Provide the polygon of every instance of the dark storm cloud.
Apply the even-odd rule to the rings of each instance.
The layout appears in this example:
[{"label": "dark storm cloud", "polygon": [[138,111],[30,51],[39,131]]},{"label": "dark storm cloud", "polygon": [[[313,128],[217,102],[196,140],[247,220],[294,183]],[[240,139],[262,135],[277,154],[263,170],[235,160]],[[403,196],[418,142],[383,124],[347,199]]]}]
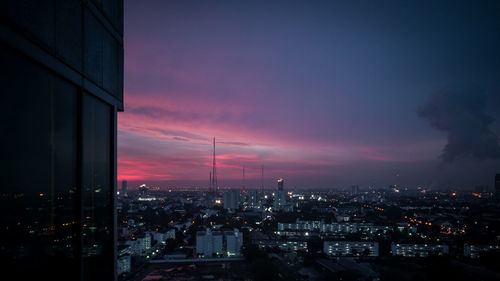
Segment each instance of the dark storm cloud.
[{"label": "dark storm cloud", "polygon": [[490,158],[495,159],[500,158],[500,148],[498,136],[490,129],[490,125],[496,120],[485,111],[489,99],[487,94],[481,89],[475,86],[468,86],[457,89],[448,88],[432,93],[427,102],[418,108],[418,115],[423,118],[428,120],[433,128],[448,133],[448,142],[442,150],[441,159],[446,162],[453,162],[458,156],[470,156],[481,160]]}]

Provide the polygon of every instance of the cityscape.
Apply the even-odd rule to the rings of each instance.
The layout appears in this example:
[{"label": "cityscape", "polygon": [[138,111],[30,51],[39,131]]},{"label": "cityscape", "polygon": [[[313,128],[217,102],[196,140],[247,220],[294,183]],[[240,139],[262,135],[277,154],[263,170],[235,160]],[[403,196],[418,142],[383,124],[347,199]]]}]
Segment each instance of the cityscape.
[{"label": "cityscape", "polygon": [[385,281],[500,280],[500,31],[500,1],[424,0],[420,1],[254,0],[170,0],[7,0],[0,3],[0,258],[3,280],[104,281]]},{"label": "cityscape", "polygon": [[[275,187],[265,186],[246,188],[243,171],[242,186],[237,188],[219,187],[210,173],[210,187],[185,189],[149,187],[145,183],[137,188],[130,188],[124,179],[118,192],[118,255],[117,270],[121,280],[443,280],[495,280],[499,278],[498,263],[500,255],[499,235],[500,173],[491,178],[494,188],[479,185],[470,190],[435,190],[423,187],[413,189],[392,185],[382,188],[351,186],[345,189],[319,190],[303,190],[285,187],[285,178],[277,178]],[[216,175],[215,144],[212,171]]]}]

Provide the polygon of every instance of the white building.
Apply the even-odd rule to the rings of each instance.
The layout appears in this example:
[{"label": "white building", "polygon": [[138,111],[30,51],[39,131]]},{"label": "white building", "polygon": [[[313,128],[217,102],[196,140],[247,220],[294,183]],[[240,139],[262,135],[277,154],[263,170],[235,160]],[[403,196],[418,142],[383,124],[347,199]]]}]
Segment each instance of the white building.
[{"label": "white building", "polygon": [[209,228],[205,231],[198,231],[196,237],[196,254],[205,257],[212,257],[214,254],[218,256],[223,253],[223,239],[221,231],[214,231],[212,232]]},{"label": "white building", "polygon": [[124,273],[127,273],[131,271],[131,256],[129,255],[123,255],[125,256],[120,256],[117,260],[117,271],[118,275],[120,275]]},{"label": "white building", "polygon": [[379,256],[379,244],[376,242],[371,242],[349,241],[325,241],[323,250],[325,254],[336,256]]},{"label": "white building", "polygon": [[392,255],[398,256],[411,257],[426,257],[430,255],[443,255],[449,253],[449,249],[447,245],[437,244],[400,244],[392,243],[391,245]]},{"label": "white building", "polygon": [[230,190],[224,192],[223,199],[224,208],[227,209],[234,210],[239,208],[240,202],[240,194],[239,190]]},{"label": "white building", "polygon": [[240,256],[241,254],[241,248],[243,244],[243,233],[239,232],[238,228],[233,230],[233,231],[224,231],[226,250],[226,254],[228,257],[235,256]]}]

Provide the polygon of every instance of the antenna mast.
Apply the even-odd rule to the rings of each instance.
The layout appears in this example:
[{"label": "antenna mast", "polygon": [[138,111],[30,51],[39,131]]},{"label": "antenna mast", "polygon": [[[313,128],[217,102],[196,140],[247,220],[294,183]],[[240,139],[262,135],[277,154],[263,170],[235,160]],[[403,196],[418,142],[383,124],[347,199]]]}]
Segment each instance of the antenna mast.
[{"label": "antenna mast", "polygon": [[264,167],[262,164],[261,169],[261,193],[265,192],[264,191]]},{"label": "antenna mast", "polygon": [[216,170],[216,161],[215,142],[215,136],[213,139],[213,157],[212,166],[211,179],[210,188],[210,192],[214,193],[217,189],[218,191],[218,186]]},{"label": "antenna mast", "polygon": [[245,189],[245,166],[243,166],[242,175],[243,176],[242,179],[242,187],[244,191]]}]

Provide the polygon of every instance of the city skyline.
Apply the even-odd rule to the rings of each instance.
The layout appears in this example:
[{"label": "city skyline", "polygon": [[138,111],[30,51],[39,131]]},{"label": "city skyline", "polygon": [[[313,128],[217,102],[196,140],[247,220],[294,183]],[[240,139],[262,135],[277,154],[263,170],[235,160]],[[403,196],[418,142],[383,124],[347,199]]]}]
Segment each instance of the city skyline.
[{"label": "city skyline", "polygon": [[500,280],[500,74],[500,2],[421,1],[413,3],[399,1],[343,3],[339,1],[272,0],[236,1],[221,0],[167,1],[77,0],[57,1],[8,1],[0,6],[0,54],[3,109],[0,113],[3,174],[0,178],[0,259],[5,276],[21,280],[102,280],[117,281],[196,280],[294,281],[305,280],[407,281],[436,280]]},{"label": "city skyline", "polygon": [[118,179],[164,185],[208,185],[211,165],[211,139],[217,137],[218,178],[221,185],[237,185],[241,180],[241,167],[245,166],[248,185],[259,186],[261,164],[266,167],[266,179],[284,177],[291,187],[347,187],[351,185],[386,187],[392,183],[410,187],[463,188],[493,184],[491,179],[500,165],[498,139],[500,110],[499,93],[500,54],[500,24],[490,3],[453,3],[453,9],[449,9],[450,2],[389,3],[381,4],[365,2],[361,6],[345,3],[307,2],[254,1],[250,4],[219,1],[207,3],[152,2],[146,5],[125,1],[125,112],[118,115]]}]

